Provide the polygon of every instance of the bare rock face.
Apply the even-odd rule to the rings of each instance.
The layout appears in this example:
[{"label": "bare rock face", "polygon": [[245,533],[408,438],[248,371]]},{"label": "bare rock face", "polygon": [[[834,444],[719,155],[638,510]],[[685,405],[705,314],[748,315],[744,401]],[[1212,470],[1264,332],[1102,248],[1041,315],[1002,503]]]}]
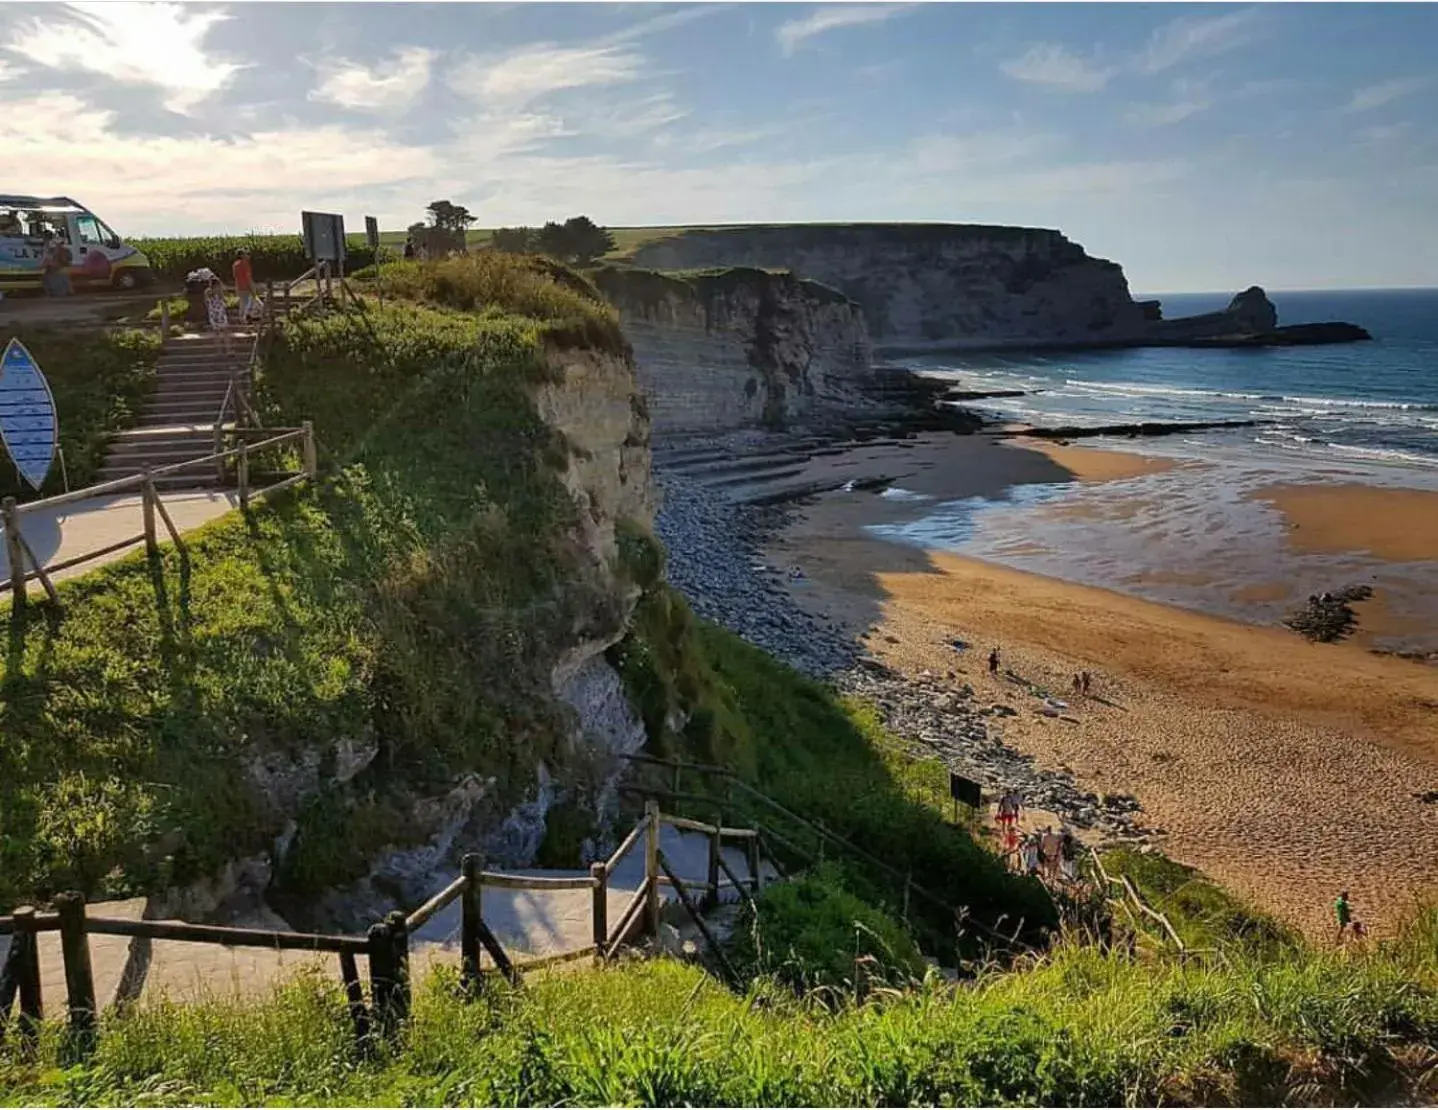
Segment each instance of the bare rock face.
[{"label": "bare rock face", "polygon": [[667,274],[617,267],[603,267],[594,274],[595,282],[620,313],[623,330],[634,348],[636,371],[656,433],[721,430],[746,426],[782,427],[812,417],[862,407],[866,402],[857,389],[870,375],[871,349],[861,309],[840,292],[791,275],[741,267],[700,274]]},{"label": "bare rock face", "polygon": [[1277,310],[1261,287],[1253,286],[1233,296],[1227,310],[1227,314],[1235,331],[1244,334],[1265,333],[1273,331],[1277,326]]},{"label": "bare rock face", "polygon": [[1126,341],[1142,333],[1146,309],[1133,301],[1120,265],[1090,255],[1055,230],[973,225],[868,224],[864,225],[789,225],[691,231],[644,245],[634,255],[634,264],[668,270],[722,266],[784,268],[834,287],[862,306],[869,333],[879,347],[907,349],[1091,344]]}]

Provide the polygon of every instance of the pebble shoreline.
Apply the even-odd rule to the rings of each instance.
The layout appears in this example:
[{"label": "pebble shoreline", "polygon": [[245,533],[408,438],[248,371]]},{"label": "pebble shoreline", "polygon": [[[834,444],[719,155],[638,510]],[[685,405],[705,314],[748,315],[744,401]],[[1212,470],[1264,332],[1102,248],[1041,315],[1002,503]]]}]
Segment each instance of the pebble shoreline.
[{"label": "pebble shoreline", "polygon": [[762,554],[764,541],[783,525],[787,510],[782,506],[743,506],[708,488],[661,470],[655,475],[663,495],[654,526],[668,553],[667,580],[687,598],[697,615],[723,626],[805,674],[873,705],[887,728],[920,756],[938,755],[951,770],[982,783],[987,793],[1016,788],[1027,806],[1052,811],[1077,828],[1096,832],[1102,840],[1142,841],[1150,831],[1141,825],[1141,805],[1130,795],[1099,796],[1080,788],[1069,774],[1036,768],[1031,757],[1005,746],[988,724],[994,714],[955,673],[906,678],[874,659],[836,623],[813,615],[796,605],[784,584],[790,569],[768,565]]}]

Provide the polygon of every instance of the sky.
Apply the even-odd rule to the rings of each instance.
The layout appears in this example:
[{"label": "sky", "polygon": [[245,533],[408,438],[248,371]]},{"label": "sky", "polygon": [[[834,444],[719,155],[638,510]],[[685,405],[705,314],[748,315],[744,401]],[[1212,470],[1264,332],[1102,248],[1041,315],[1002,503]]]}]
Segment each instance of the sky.
[{"label": "sky", "polygon": [[367,214],[396,229],[422,218],[425,204],[441,197],[469,207],[481,226],[532,224],[582,213],[607,226],[834,221],[938,221],[1056,227],[1097,256],[1121,262],[1134,291],[1438,286],[1438,4],[196,4],[111,2],[0,5],[0,190],[75,196],[126,236],[297,230],[301,208],[341,212],[356,231]]}]

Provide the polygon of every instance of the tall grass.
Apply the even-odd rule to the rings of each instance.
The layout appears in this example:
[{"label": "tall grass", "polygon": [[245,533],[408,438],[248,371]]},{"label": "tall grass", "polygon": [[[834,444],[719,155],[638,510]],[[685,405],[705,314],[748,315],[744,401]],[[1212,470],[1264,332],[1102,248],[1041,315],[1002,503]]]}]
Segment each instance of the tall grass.
[{"label": "tall grass", "polygon": [[[268,235],[250,234],[245,236],[159,237],[130,240],[131,244],[146,254],[157,277],[168,283],[182,282],[188,272],[201,267],[208,267],[228,281],[231,266],[241,248],[249,249],[253,274],[257,281],[295,279],[311,267],[301,235]],[[374,255],[361,236],[349,235],[347,239],[347,269],[356,269],[373,264]]]},{"label": "tall grass", "polygon": [[262,1103],[550,1105],[1325,1105],[1423,1100],[1438,1042],[1438,998],[1434,989],[1430,921],[1398,943],[1363,954],[1293,952],[1271,961],[1240,955],[1206,963],[1140,962],[1067,944],[1022,970],[991,973],[971,984],[951,986],[934,979],[903,993],[877,993],[865,1005],[821,1005],[758,981],[743,994],[733,994],[696,969],[666,960],[534,979],[518,994],[496,986],[482,1003],[462,1003],[443,976],[418,993],[413,1023],[397,1047],[368,1060],[355,1055],[339,990],[317,981],[299,982],[265,1004],[148,1009],[106,1023],[91,1061],[63,1068],[58,1036],[48,1039],[37,1062],[24,1064],[10,1047],[0,1052],[0,1085],[9,1100],[36,1103]]}]

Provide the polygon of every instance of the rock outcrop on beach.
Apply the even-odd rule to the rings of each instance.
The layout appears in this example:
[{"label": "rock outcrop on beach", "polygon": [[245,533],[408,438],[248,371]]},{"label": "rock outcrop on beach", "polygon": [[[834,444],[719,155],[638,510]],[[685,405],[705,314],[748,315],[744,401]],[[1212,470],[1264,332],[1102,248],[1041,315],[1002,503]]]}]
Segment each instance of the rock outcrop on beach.
[{"label": "rock outcrop on beach", "polygon": [[1160,301],[1134,301],[1120,264],[1092,256],[1057,230],[961,224],[848,224],[844,225],[762,225],[685,231],[645,243],[633,255],[635,265],[673,271],[733,266],[786,270],[834,287],[860,306],[875,346],[896,351],[962,349],[1163,346],[1256,346],[1346,342],[1371,338],[1361,327],[1336,323],[1279,327],[1274,306],[1261,288],[1253,286],[1236,295],[1224,311],[1164,321]]},{"label": "rock outcrop on beach", "polygon": [[1169,320],[1155,319],[1149,322],[1145,335],[1146,345],[1199,346],[1279,346],[1351,342],[1372,339],[1367,331],[1352,324],[1333,322],[1279,326],[1277,310],[1262,287],[1252,286],[1233,297],[1226,309],[1218,312]]},{"label": "rock outcrop on beach", "polygon": [[861,390],[871,377],[871,348],[861,308],[841,292],[791,274],[741,267],[702,273],[663,274],[640,269],[610,266],[593,271],[594,282],[619,311],[623,329],[633,348],[638,377],[656,433],[727,429],[753,425],[775,428],[864,408],[869,403]]}]

